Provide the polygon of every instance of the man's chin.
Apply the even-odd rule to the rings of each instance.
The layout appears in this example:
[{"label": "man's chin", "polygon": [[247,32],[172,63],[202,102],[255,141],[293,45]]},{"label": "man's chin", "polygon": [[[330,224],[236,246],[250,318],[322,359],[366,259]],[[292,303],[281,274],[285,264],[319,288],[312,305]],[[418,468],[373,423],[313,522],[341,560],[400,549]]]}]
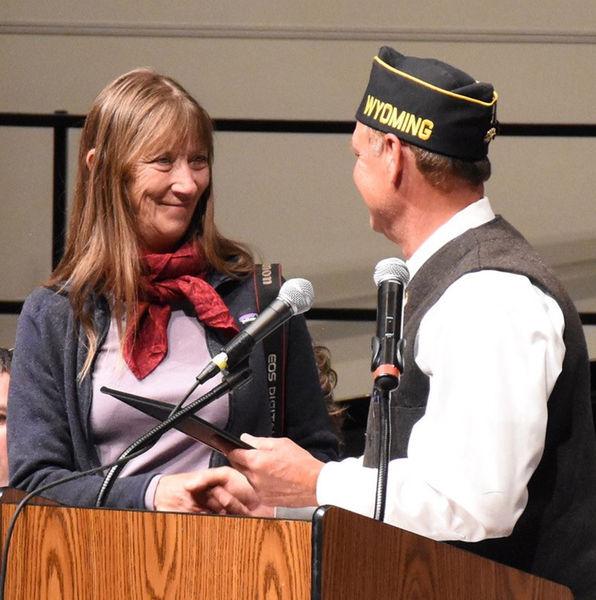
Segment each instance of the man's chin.
[{"label": "man's chin", "polygon": [[379,233],[383,234],[384,230],[382,226],[383,224],[382,220],[377,218],[376,220],[372,215],[369,218],[369,224],[371,229],[377,233]]}]

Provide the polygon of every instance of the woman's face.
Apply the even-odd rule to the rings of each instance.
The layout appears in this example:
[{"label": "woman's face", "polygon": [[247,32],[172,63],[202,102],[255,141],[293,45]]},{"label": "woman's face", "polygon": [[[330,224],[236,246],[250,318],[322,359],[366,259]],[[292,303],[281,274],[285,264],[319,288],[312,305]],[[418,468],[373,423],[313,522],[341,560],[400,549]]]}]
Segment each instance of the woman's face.
[{"label": "woman's face", "polygon": [[152,152],[135,163],[132,170],[132,179],[129,185],[129,194],[137,217],[142,247],[151,252],[158,253],[174,251],[186,233],[200,198],[210,184],[210,171],[207,148],[199,142],[188,141],[182,144],[170,143],[157,148]]}]

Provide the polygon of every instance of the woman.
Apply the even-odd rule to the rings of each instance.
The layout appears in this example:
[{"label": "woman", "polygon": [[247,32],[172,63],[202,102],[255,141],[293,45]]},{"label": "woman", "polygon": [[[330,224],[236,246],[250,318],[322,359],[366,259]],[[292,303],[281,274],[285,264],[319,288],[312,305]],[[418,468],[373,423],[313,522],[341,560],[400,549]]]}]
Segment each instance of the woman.
[{"label": "woman", "polygon": [[[79,149],[77,182],[64,257],[44,287],[35,290],[25,303],[18,326],[10,393],[9,446],[11,485],[28,490],[114,460],[131,442],[154,426],[156,422],[100,391],[102,385],[176,404],[189,390],[202,366],[235,334],[244,317],[256,311],[252,279],[253,261],[247,247],[223,237],[215,227],[212,191],[213,140],[211,119],[197,103],[177,82],[146,69],[137,69],[119,77],[99,94],[87,116]],[[154,447],[128,463],[107,498],[106,506],[195,512],[222,509],[212,496],[207,502],[199,473],[206,468],[227,464],[223,456],[173,430],[164,435]],[[337,442],[330,428],[305,321],[300,316],[289,321],[287,373],[286,427],[288,436],[323,460],[336,458]],[[264,354],[259,346],[250,355],[252,378],[248,383],[201,410],[200,416],[234,434],[271,435]],[[46,491],[46,496],[70,505],[93,506],[103,478],[90,474]],[[199,388],[193,399],[218,383],[216,377]],[[249,485],[240,477],[236,483],[242,489]]]}]

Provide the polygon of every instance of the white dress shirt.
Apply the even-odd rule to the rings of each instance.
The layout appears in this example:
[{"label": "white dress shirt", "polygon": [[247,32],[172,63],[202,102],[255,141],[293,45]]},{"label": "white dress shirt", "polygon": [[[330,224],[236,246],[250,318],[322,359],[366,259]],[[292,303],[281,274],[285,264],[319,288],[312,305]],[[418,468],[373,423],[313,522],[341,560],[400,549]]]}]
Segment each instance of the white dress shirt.
[{"label": "white dress shirt", "polygon": [[[465,275],[452,284],[423,318],[417,335],[415,358],[418,367],[429,377],[430,385],[426,414],[413,426],[406,458],[392,460],[389,465],[385,514],[386,522],[434,539],[472,541],[508,535],[526,506],[528,482],[543,453],[547,418],[547,400],[561,371],[565,350],[562,338],[564,322],[561,310],[555,301],[536,287],[524,276],[498,271],[487,270]],[[317,504],[330,504],[373,517],[378,470],[362,466],[362,458],[350,458],[340,462],[326,463],[317,481]],[[442,246],[469,229],[490,221],[495,216],[486,197],[460,212],[431,235],[407,262],[411,276]]]}]

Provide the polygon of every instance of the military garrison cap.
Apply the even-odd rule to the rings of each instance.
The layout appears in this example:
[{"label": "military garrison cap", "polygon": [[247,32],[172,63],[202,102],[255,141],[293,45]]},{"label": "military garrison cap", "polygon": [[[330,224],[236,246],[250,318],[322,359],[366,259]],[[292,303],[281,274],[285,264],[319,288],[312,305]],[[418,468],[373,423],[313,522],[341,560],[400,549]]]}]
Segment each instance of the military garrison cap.
[{"label": "military garrison cap", "polygon": [[392,48],[383,46],[374,60],[367,88],[356,115],[357,120],[370,127],[386,133],[394,133],[402,140],[433,152],[469,161],[481,160],[487,156],[489,143],[496,133],[496,106],[498,96],[491,84],[478,82],[466,73],[439,60],[404,56]]}]

